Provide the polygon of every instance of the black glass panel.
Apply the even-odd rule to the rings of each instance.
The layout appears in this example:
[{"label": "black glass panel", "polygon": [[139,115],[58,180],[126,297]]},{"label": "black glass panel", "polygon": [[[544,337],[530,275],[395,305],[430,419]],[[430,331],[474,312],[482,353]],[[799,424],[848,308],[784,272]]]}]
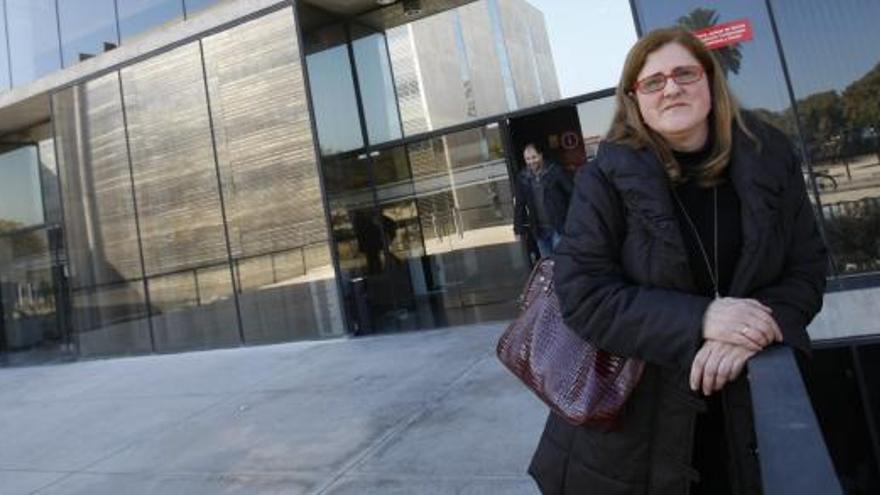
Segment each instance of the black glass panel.
[{"label": "black glass panel", "polygon": [[880,270],[880,140],[880,31],[873,20],[880,17],[880,4],[867,0],[846,0],[835,2],[832,9],[827,3],[814,0],[803,1],[775,0],[771,2],[777,21],[781,43],[791,76],[806,151],[811,159],[823,209],[827,235],[838,272],[846,274]]},{"label": "black glass panel", "polygon": [[[862,378],[853,361],[853,350],[848,347],[815,350],[811,359],[802,364],[802,373],[831,457],[845,493],[850,494],[872,494],[880,491],[880,479],[867,421],[865,397],[859,382]],[[871,378],[876,384],[876,376]]]},{"label": "black glass panel", "polygon": [[862,345],[855,348],[858,355],[861,371],[862,384],[865,395],[865,401],[869,415],[868,419],[871,423],[872,429],[875,456],[880,463],[880,426],[880,343]]},{"label": "black glass panel", "polygon": [[[343,333],[333,266],[329,254],[328,235],[312,135],[305,98],[292,10],[284,9],[204,39],[204,51],[215,136],[232,254],[235,264],[245,342],[266,342]],[[324,259],[323,264],[314,264],[318,258]]]},{"label": "black glass panel", "polygon": [[61,67],[61,55],[59,49],[58,30],[55,0],[6,0],[7,27],[9,40],[9,51],[13,85],[21,85],[41,77]]},{"label": "black glass panel", "polygon": [[123,42],[128,42],[145,33],[180,21],[183,17],[183,5],[181,0],[117,0],[120,34]]},{"label": "black glass panel", "polygon": [[116,18],[114,0],[63,0],[58,3],[63,62],[64,66],[70,66],[82,60],[116,47],[119,43],[116,25]]}]

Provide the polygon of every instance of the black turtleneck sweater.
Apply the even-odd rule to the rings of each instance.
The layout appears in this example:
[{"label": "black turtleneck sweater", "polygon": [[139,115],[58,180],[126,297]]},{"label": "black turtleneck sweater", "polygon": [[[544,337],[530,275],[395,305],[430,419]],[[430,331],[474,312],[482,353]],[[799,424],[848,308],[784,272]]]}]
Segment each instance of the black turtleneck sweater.
[{"label": "black turtleneck sweater", "polygon": [[[676,191],[683,205],[695,226],[713,271],[715,267],[713,192],[711,187],[700,187],[692,177],[711,153],[711,140],[700,150],[693,152],[673,152],[675,158],[682,167],[682,175],[688,179],[676,187]],[[717,186],[718,214],[718,267],[720,274],[718,278],[720,294],[727,297],[732,278],[740,253],[742,243],[740,205],[740,200],[729,178],[729,168],[724,175],[724,182]],[[676,212],[684,242],[688,252],[689,261],[696,286],[701,294],[712,296],[714,291],[708,268],[693,231],[676,201]]]},{"label": "black turtleneck sweater", "polygon": [[[730,481],[727,467],[729,463],[728,444],[725,434],[724,415],[720,392],[707,397],[708,412],[697,419],[692,457],[694,466],[701,474],[701,481],[692,485],[692,494],[731,495]],[[725,180],[717,186],[718,216],[718,244],[717,248],[720,294],[727,297],[735,267],[740,256],[742,242],[740,208],[740,199],[729,180],[729,170],[724,173]],[[687,213],[694,223],[713,270],[715,258],[713,192],[711,187],[705,188],[698,185],[695,179],[690,178],[675,188]],[[712,297],[714,290],[708,268],[693,231],[676,201],[676,211],[698,293]],[[711,151],[711,141],[702,149],[695,152],[673,152],[682,169],[683,176],[690,177],[704,163]]]}]

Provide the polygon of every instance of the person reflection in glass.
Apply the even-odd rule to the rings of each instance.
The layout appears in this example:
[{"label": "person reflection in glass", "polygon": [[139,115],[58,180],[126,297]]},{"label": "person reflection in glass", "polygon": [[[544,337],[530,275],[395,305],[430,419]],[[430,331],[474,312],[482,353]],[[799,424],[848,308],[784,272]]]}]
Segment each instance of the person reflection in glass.
[{"label": "person reflection in glass", "polygon": [[[359,210],[353,214],[353,225],[358,245],[358,249],[365,255],[367,263],[367,274],[372,275],[382,273],[385,265],[399,260],[387,251],[396,236],[397,225],[393,219],[384,214],[378,215],[368,210]],[[387,262],[383,265],[382,256],[383,251]]]},{"label": "person reflection in glass", "polygon": [[514,223],[515,234],[519,236],[529,234],[537,245],[541,257],[549,256],[559,242],[573,186],[571,178],[560,165],[551,160],[545,159],[542,150],[534,143],[527,143],[522,151],[526,166],[518,173],[516,204]]}]

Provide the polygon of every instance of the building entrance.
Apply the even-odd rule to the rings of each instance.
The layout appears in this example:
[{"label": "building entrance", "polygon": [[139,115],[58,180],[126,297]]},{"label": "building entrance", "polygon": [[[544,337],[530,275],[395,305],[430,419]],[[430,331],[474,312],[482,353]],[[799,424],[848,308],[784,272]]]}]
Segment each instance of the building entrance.
[{"label": "building entrance", "polygon": [[553,161],[561,165],[571,175],[587,160],[587,153],[584,143],[584,139],[577,107],[570,105],[524,116],[510,119],[508,124],[510,131],[510,139],[512,147],[516,152],[516,171],[521,170],[524,165],[522,151],[526,144],[533,143],[544,149],[545,159]]},{"label": "building entrance", "polygon": [[64,269],[60,248],[61,230],[57,225],[45,225],[41,187],[39,154],[36,145],[14,146],[0,154],[0,243],[0,364],[33,364],[66,358],[72,349],[66,322],[66,297]]},{"label": "building entrance", "polygon": [[512,318],[515,313],[515,302],[528,271],[528,263],[513,233],[513,208],[512,189],[500,126],[492,124],[380,150],[364,155],[322,159],[335,243],[352,332],[360,334],[430,328]]}]

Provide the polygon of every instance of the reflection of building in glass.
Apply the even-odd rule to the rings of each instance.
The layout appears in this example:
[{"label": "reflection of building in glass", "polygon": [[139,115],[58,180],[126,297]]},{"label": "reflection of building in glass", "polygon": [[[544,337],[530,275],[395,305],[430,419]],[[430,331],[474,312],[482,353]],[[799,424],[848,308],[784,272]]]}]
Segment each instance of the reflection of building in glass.
[{"label": "reflection of building in glass", "polygon": [[508,111],[558,100],[560,93],[544,15],[525,0],[482,0],[415,22],[387,30],[389,51],[405,134],[414,134]]}]

